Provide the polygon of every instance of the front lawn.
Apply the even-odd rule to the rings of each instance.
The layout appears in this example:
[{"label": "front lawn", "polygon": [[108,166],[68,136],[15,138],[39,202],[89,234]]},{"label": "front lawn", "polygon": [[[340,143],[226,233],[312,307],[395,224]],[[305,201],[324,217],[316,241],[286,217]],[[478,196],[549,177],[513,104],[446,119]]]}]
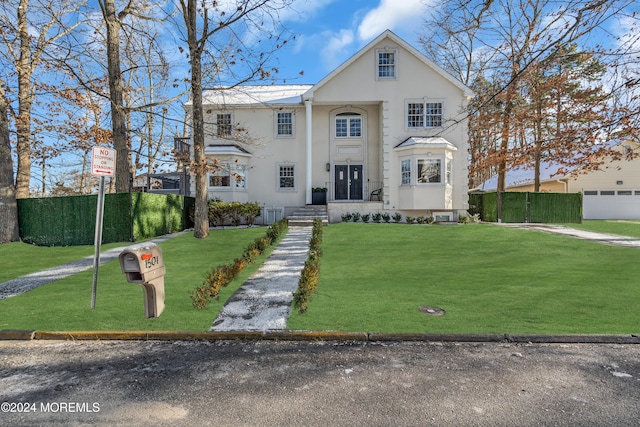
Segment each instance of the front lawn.
[{"label": "front lawn", "polygon": [[[319,285],[306,314],[292,314],[288,326],[292,330],[323,330],[424,333],[634,333],[640,332],[640,315],[637,308],[640,303],[640,265],[637,261],[640,253],[637,249],[615,247],[573,238],[526,230],[482,224],[447,226],[428,226],[397,224],[363,224],[341,223],[326,227],[324,231]],[[443,316],[429,316],[419,310],[420,306],[442,308],[447,313]]]},{"label": "front lawn", "polygon": [[[160,317],[153,319],[144,318],[143,292],[141,286],[127,282],[116,259],[100,267],[98,278],[96,308],[91,310],[91,301],[93,274],[92,269],[40,287],[27,293],[0,301],[0,329],[37,330],[159,330],[176,331],[181,330],[204,331],[210,328],[223,303],[258,267],[265,257],[261,257],[253,264],[247,266],[237,279],[221,292],[219,301],[212,301],[205,310],[193,309],[190,293],[194,288],[201,285],[206,273],[219,265],[231,263],[234,258],[242,256],[244,250],[255,238],[263,236],[268,230],[264,227],[243,229],[213,230],[208,239],[195,239],[190,232],[160,244],[166,268],[165,283],[165,308]],[[44,257],[57,257],[62,252],[69,256],[67,248],[31,248]],[[8,272],[7,276],[16,276]]]}]

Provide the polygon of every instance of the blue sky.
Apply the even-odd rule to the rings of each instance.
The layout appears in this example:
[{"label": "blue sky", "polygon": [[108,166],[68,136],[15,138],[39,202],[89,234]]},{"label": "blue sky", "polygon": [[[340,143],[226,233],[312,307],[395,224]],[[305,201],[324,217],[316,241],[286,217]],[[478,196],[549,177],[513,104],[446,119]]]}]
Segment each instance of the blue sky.
[{"label": "blue sky", "polygon": [[[390,29],[415,47],[419,31],[423,23],[428,0],[296,0],[293,6],[295,10],[282,15],[283,25],[297,35],[297,39],[278,53],[279,79],[286,79],[288,83],[316,83],[386,29]],[[304,75],[300,78],[299,71],[304,71]]]}]

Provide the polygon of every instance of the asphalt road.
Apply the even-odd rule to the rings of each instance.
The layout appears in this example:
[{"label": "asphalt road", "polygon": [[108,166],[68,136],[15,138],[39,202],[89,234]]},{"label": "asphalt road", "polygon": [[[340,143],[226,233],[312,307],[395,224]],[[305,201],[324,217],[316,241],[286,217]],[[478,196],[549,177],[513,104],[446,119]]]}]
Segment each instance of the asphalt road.
[{"label": "asphalt road", "polygon": [[507,343],[357,342],[194,341],[0,341],[0,425],[17,426],[324,426],[637,426],[640,419],[640,346],[631,344],[518,344]]}]

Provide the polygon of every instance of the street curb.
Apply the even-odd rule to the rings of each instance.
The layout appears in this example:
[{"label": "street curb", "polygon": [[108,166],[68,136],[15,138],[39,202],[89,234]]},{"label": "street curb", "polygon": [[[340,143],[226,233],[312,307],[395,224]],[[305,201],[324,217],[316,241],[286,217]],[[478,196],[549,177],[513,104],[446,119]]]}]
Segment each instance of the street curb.
[{"label": "street curb", "polygon": [[111,340],[134,341],[240,341],[270,340],[275,341],[293,341],[382,342],[472,342],[503,343],[550,343],[565,344],[572,343],[595,344],[640,344],[640,335],[636,334],[613,335],[601,334],[579,334],[561,335],[525,334],[426,334],[347,332],[333,331],[227,331],[213,332],[147,331],[36,331],[0,330],[0,341],[19,340],[25,341],[36,340],[89,341]]}]

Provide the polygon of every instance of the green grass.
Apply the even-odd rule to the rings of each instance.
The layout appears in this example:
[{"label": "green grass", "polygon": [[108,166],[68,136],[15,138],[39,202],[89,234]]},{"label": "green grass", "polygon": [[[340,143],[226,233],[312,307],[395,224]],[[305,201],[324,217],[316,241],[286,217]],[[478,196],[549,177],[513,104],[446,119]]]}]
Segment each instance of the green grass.
[{"label": "green grass", "polygon": [[[328,226],[324,231],[319,286],[305,314],[293,313],[287,327],[296,330],[324,330],[421,333],[637,333],[640,329],[640,316],[637,309],[640,299],[638,249],[616,247],[557,235],[490,225],[424,226],[393,224],[342,224]],[[447,313],[440,317],[427,316],[419,311],[420,306],[442,307]]]},{"label": "green grass", "polygon": [[640,238],[640,221],[636,220],[623,221],[613,220],[587,220],[580,224],[567,224],[567,226],[591,231],[625,236],[638,237]]},{"label": "green grass", "polygon": [[[40,287],[24,294],[0,301],[0,329],[37,330],[138,330],[203,331],[209,329],[223,304],[232,294],[258,267],[270,250],[254,264],[249,265],[234,282],[222,290],[219,301],[214,301],[204,310],[195,310],[191,304],[190,291],[202,284],[205,275],[211,268],[232,262],[234,258],[241,256],[244,250],[255,238],[263,236],[267,228],[251,228],[247,229],[230,229],[213,231],[208,239],[195,239],[190,232],[160,244],[167,271],[165,277],[165,309],[159,318],[145,319],[142,287],[127,282],[116,259],[99,268],[96,308],[91,310],[92,279],[93,273],[92,269]],[[24,257],[38,254],[37,261],[32,263],[31,268],[58,265],[63,259],[69,260],[76,259],[82,248],[76,248],[77,254],[70,248],[31,248],[20,248]],[[18,276],[10,266],[8,276]],[[21,271],[29,268],[19,267]],[[0,244],[2,251],[7,250]],[[93,253],[91,248],[88,255]]]},{"label": "green grass", "polygon": [[[32,245],[20,242],[0,244],[0,256],[2,269],[0,267],[0,283],[25,275],[80,259],[81,258],[94,255],[95,250],[94,246],[45,247]],[[111,248],[130,245],[130,242],[120,242],[101,245],[101,251],[105,251]]]}]

